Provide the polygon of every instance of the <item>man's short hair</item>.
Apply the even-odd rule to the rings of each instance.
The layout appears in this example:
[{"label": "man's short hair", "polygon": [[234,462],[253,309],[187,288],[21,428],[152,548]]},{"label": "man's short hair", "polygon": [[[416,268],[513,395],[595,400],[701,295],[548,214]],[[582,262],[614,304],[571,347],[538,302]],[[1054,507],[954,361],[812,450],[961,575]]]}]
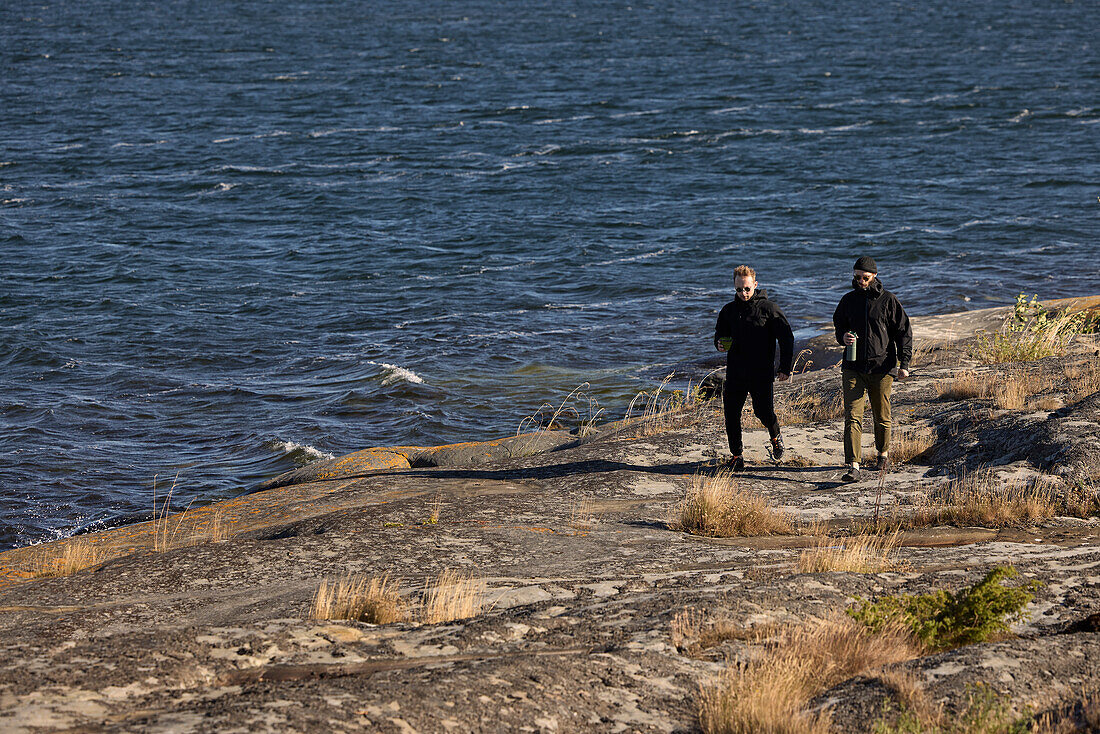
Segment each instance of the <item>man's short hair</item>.
[{"label": "man's short hair", "polygon": [[752,268],[746,265],[741,265],[736,267],[734,273],[735,277],[752,278],[755,282],[756,278],[756,273]]}]

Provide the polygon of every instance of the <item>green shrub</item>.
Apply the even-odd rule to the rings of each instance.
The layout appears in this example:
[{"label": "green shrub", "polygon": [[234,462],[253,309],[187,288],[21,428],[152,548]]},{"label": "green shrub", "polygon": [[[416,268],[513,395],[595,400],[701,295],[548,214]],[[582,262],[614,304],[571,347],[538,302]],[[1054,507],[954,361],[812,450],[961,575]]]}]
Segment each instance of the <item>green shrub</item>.
[{"label": "green shrub", "polygon": [[992,570],[977,584],[954,593],[942,590],[927,594],[886,596],[874,602],[861,599],[859,609],[848,609],[850,615],[876,632],[890,624],[899,622],[907,626],[922,645],[931,650],[943,650],[985,641],[996,635],[1008,632],[1010,623],[1024,618],[1023,608],[1033,599],[1039,584],[1034,581],[1020,587],[1005,587],[1001,582],[1019,575],[1014,567],[999,567]]}]

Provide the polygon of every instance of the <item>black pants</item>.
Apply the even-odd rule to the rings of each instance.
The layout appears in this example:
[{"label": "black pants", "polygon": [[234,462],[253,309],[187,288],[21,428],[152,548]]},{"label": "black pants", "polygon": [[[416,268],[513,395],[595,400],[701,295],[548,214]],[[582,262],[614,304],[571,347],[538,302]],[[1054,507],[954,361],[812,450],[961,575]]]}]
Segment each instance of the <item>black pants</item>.
[{"label": "black pants", "polygon": [[731,453],[735,456],[741,455],[743,451],[741,416],[746,397],[751,394],[753,412],[768,430],[772,439],[780,434],[780,428],[773,404],[773,380],[769,376],[762,379],[752,379],[734,378],[726,382],[723,395],[725,426]]}]

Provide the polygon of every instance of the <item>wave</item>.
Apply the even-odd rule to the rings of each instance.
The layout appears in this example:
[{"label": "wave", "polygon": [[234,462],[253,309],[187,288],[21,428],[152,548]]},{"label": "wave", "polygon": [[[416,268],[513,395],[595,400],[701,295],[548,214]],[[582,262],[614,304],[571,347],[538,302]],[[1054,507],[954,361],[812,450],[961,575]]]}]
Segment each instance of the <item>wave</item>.
[{"label": "wave", "polygon": [[271,448],[281,451],[292,458],[298,463],[302,464],[317,460],[334,458],[334,455],[320,450],[306,444],[302,444],[291,441],[284,441],[277,439],[273,439],[270,443]]},{"label": "wave", "polygon": [[371,361],[368,363],[382,368],[383,372],[382,385],[387,386],[399,382],[407,382],[415,384],[423,384],[425,380],[411,370],[395,365]]}]

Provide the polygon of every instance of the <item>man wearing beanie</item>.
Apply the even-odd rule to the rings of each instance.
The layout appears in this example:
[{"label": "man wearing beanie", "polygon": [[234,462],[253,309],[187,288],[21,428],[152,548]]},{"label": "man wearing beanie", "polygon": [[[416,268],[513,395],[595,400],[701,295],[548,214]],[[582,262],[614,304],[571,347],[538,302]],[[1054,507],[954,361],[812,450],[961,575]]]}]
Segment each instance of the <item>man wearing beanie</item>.
[{"label": "man wearing beanie", "polygon": [[725,425],[731,456],[729,466],[734,472],[744,471],[741,414],[746,398],[751,395],[753,412],[769,431],[773,458],[779,460],[785,452],[773,403],[773,382],[776,377],[775,356],[777,342],[780,353],[778,379],[783,382],[789,378],[792,368],[794,338],[790,325],[779,306],[768,298],[766,291],[757,288],[755,271],[744,264],[734,270],[735,300],[723,307],[716,322],[714,342],[716,348],[727,353],[726,379],[723,395]]},{"label": "man wearing beanie", "polygon": [[894,378],[908,378],[912,349],[912,330],[908,316],[895,295],[884,288],[877,276],[877,265],[870,256],[862,256],[855,262],[852,290],[843,296],[834,313],[833,320],[837,342],[848,347],[855,343],[855,358],[850,360],[845,356],[842,367],[845,415],[844,451],[847,470],[842,479],[847,482],[860,481],[861,443],[865,396],[869,397],[874,423],[875,443],[879,454],[874,469],[885,470],[888,463],[888,452],[891,429],[891,391]]}]

